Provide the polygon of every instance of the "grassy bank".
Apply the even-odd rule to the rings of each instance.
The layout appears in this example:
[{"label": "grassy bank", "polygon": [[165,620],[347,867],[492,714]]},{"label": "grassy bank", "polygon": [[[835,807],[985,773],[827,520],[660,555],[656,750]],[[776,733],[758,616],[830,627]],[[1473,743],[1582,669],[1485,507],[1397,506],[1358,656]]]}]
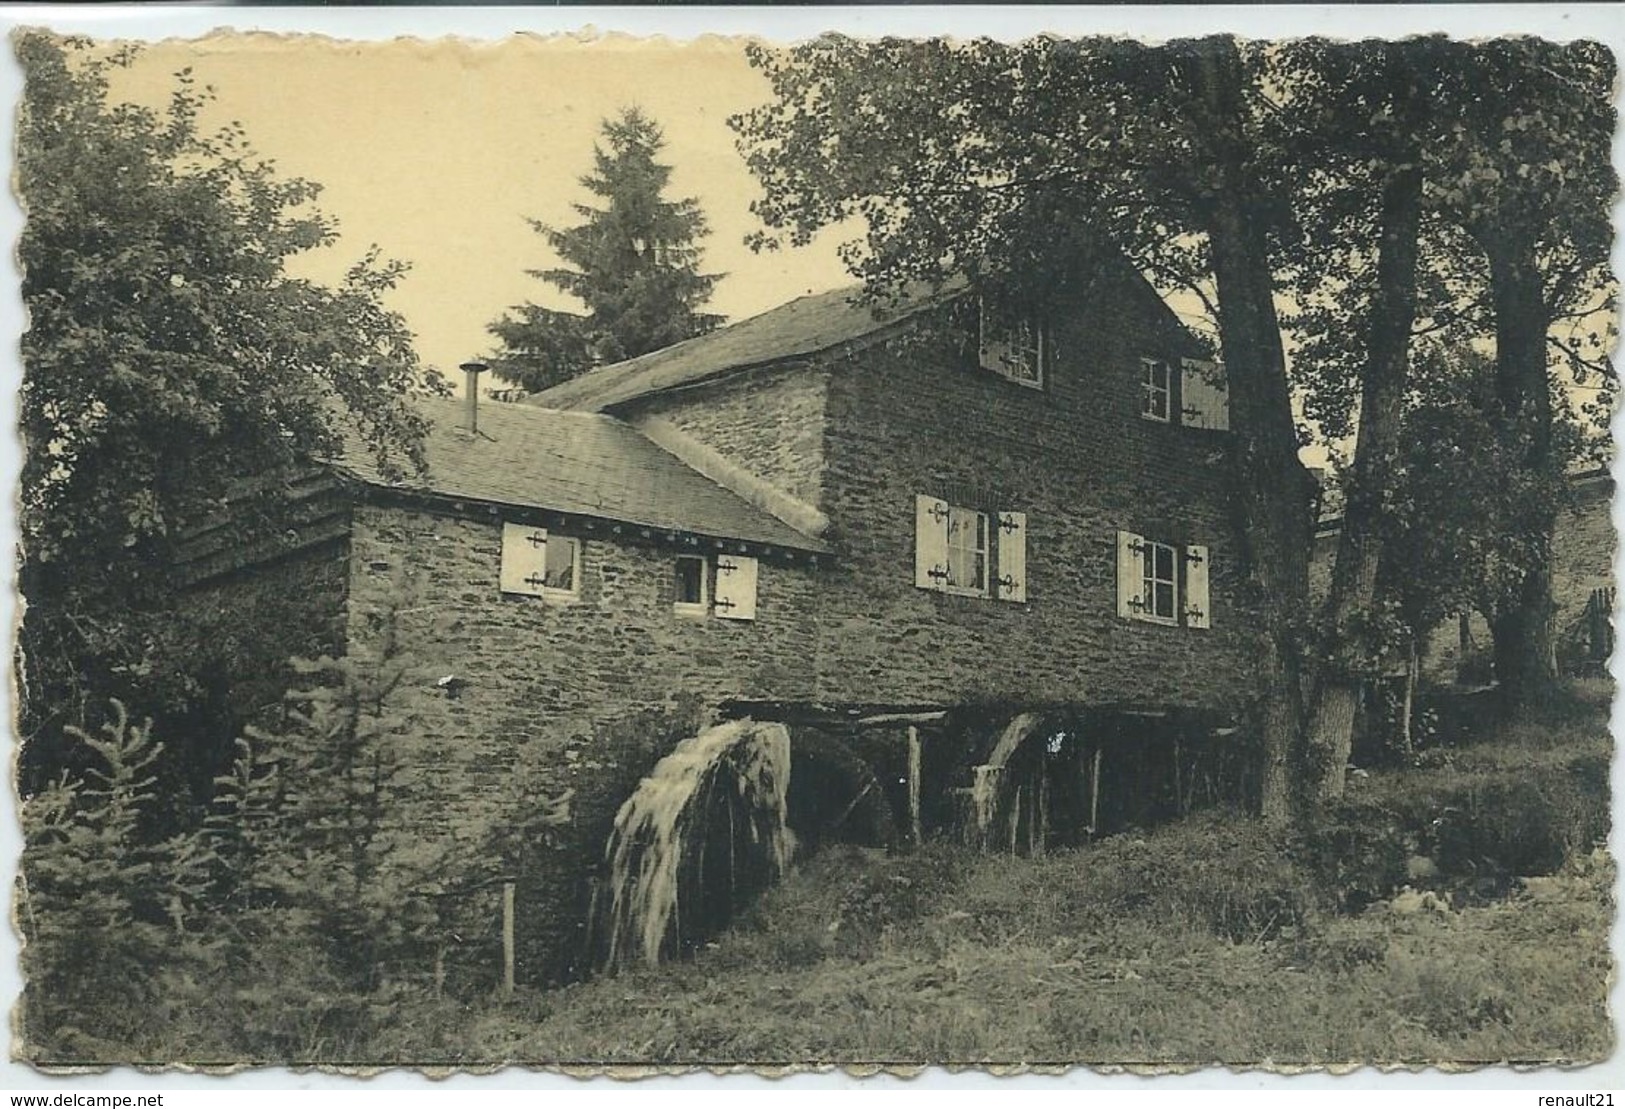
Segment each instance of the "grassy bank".
[{"label": "grassy bank", "polygon": [[[391,1065],[839,1063],[1277,1065],[1587,1062],[1607,1056],[1613,1043],[1606,1007],[1614,865],[1597,846],[1608,830],[1606,702],[1596,690],[1538,720],[1500,728],[1473,745],[1421,753],[1413,766],[1360,777],[1316,827],[1285,837],[1236,812],[1207,812],[1175,825],[1037,859],[984,856],[942,844],[904,855],[835,846],[805,860],[730,931],[685,963],[520,996],[510,1004],[436,1002],[408,994],[327,1013],[316,995],[290,1010],[267,984],[218,983],[147,1030],[151,1042],[122,1046],[124,1059]],[[305,1026],[277,1030],[278,1013]],[[241,1019],[251,999],[259,1016]]]},{"label": "grassy bank", "polygon": [[[1612,971],[1613,863],[1595,846],[1608,831],[1606,697],[1585,691],[1541,720],[1503,727],[1471,746],[1422,753],[1414,766],[1355,779],[1348,798],[1306,835],[1280,838],[1239,813],[1208,813],[1159,831],[1031,861],[979,856],[941,845],[907,856],[835,848],[809,860],[752,915],[689,963],[574,986],[448,1025],[433,1047],[447,1058],[687,1064],[815,1062],[935,1063],[1258,1064],[1573,1062],[1601,1059],[1613,1049],[1605,998]],[[372,1046],[411,1057],[406,1042]]]}]

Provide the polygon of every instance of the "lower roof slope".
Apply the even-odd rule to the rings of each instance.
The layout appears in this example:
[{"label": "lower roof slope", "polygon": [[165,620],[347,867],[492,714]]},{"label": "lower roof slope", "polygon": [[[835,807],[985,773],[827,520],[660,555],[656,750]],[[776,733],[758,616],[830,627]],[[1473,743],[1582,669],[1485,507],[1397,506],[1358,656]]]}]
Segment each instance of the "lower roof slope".
[{"label": "lower roof slope", "polygon": [[600,518],[651,528],[823,553],[828,545],[793,528],[703,476],[623,422],[609,416],[493,402],[479,405],[477,434],[470,435],[463,426],[465,401],[447,398],[423,398],[418,402],[432,426],[425,443],[429,473],[395,482],[386,481],[364,443],[350,442],[336,466],[369,484],[484,502]]}]

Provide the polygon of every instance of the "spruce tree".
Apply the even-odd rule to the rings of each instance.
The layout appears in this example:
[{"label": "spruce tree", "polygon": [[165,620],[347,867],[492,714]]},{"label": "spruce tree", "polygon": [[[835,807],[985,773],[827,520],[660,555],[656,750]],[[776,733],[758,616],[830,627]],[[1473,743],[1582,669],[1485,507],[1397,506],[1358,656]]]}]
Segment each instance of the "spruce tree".
[{"label": "spruce tree", "polygon": [[663,199],[672,168],[656,160],[665,142],[660,128],[636,107],[602,123],[603,141],[594,147],[595,169],[579,182],[604,205],[575,204],[581,223],[561,230],[536,220],[529,221],[565,265],[527,272],[584,304],[584,315],[525,303],[488,326],[501,345],[490,361],[493,374],[528,391],[538,391],[576,376],[595,365],[611,363],[643,354],[714,329],[723,318],[700,311],[720,276],[699,273],[700,249],[697,242],[708,229],[695,198]]}]

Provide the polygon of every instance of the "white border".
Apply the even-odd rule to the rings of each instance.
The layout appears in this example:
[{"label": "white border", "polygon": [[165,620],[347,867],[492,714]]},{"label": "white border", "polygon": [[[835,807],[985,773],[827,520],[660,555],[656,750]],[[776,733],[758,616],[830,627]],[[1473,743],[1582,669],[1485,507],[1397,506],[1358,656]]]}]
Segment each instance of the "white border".
[{"label": "white border", "polygon": [[[1611,4],[992,7],[663,8],[301,8],[18,5],[0,8],[0,29],[37,25],[95,36],[144,39],[198,36],[218,28],[313,32],[340,38],[376,40],[399,36],[496,38],[518,30],[547,33],[586,28],[687,39],[714,33],[795,39],[834,29],[855,36],[955,34],[1015,38],[1044,32],[1132,35],[1160,40],[1226,30],[1262,38],[1312,34],[1340,37],[1395,36],[1443,31],[1467,38],[1533,32],[1559,39],[1587,37],[1606,42],[1625,62],[1625,10]],[[1152,1080],[1079,1071],[1056,1077],[1028,1076],[1015,1081],[1022,1089],[1118,1096],[1134,1093],[1186,1098],[1198,1090],[1235,1102],[1263,1095],[1359,1096],[1376,1088],[1412,1102],[1447,1091],[1487,1104],[1536,1106],[1535,1093],[1625,1088],[1625,1064],[1618,1053],[1608,1063],[1577,1071],[1514,1072],[1499,1068],[1459,1074],[1360,1071],[1340,1077],[1320,1073],[1291,1076],[1213,1070]],[[54,1093],[173,1092],[164,1105],[190,1105],[267,1090],[300,1089],[328,1102],[344,1092],[401,1097],[466,1097],[475,1090],[549,1089],[549,1098],[586,1089],[579,1080],[512,1069],[488,1076],[463,1075],[435,1083],[409,1072],[387,1072],[362,1083],[340,1076],[260,1069],[225,1078],[196,1075],[145,1075],[126,1070],[68,1079],[44,1076],[11,1062],[0,1071],[0,1091],[32,1089]],[[902,1089],[904,1081],[882,1076],[862,1082],[842,1073],[823,1073],[776,1081],[745,1075],[645,1079],[626,1093],[713,1096],[726,1090],[755,1095],[801,1090]],[[0,392],[0,422],[16,427],[17,342],[23,321],[16,285],[0,301],[0,339],[12,387]],[[952,1074],[937,1070],[906,1083],[917,1095],[951,1086],[985,1092],[1004,1090],[1011,1083],[980,1072]],[[9,49],[0,63],[0,136],[9,151],[20,76]],[[16,937],[0,928],[0,992],[10,1001],[17,989]],[[14,253],[21,217],[14,203],[0,205],[0,233]],[[14,821],[0,821],[0,854],[15,859],[21,841]],[[5,489],[17,489],[20,448],[0,451]],[[16,520],[0,513],[0,546],[15,551]],[[1617,759],[1612,781],[1616,799],[1625,789]],[[1625,272],[1619,238],[1615,238],[1615,272]],[[2,683],[6,718],[11,719],[10,682]],[[1617,1020],[1620,985],[1616,982],[1613,1008]],[[1621,164],[1621,142],[1616,135],[1615,162]],[[1622,733],[1618,705],[1613,732]],[[1622,857],[1616,832],[1612,854]]]}]

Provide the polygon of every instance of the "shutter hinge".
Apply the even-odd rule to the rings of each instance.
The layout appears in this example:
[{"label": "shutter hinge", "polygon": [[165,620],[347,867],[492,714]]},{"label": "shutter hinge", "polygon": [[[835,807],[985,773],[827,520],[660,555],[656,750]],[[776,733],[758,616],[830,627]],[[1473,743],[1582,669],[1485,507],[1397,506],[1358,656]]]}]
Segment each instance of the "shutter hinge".
[{"label": "shutter hinge", "polygon": [[1127,547],[1133,554],[1140,555],[1144,554],[1147,549],[1147,544],[1138,538],[1128,544]]},{"label": "shutter hinge", "polygon": [[949,575],[948,570],[937,564],[927,571],[926,576],[934,580],[945,582]]},{"label": "shutter hinge", "polygon": [[1018,584],[1011,574],[1006,574],[997,579],[997,583],[1001,589],[1007,592],[1014,592]]},{"label": "shutter hinge", "polygon": [[949,516],[949,508],[944,504],[940,502],[933,504],[928,511],[928,515],[937,522],[945,522]]},{"label": "shutter hinge", "polygon": [[1186,609],[1186,615],[1189,620],[1199,620],[1203,619],[1205,614],[1201,608],[1195,606],[1191,606]]},{"label": "shutter hinge", "polygon": [[1127,602],[1127,606],[1136,613],[1143,612],[1149,607],[1142,596],[1136,595]]},{"label": "shutter hinge", "polygon": [[725,611],[738,606],[730,598],[722,597],[714,600],[714,607]]},{"label": "shutter hinge", "polygon": [[1186,562],[1194,564],[1202,564],[1204,560],[1203,556],[1194,552],[1187,550],[1185,554]]},{"label": "shutter hinge", "polygon": [[526,542],[530,544],[533,548],[539,549],[545,546],[546,542],[546,535],[538,531],[534,531],[526,536]]},{"label": "shutter hinge", "polygon": [[717,569],[718,573],[730,573],[739,568],[739,564],[735,563],[728,559],[724,558],[719,560],[717,564]]},{"label": "shutter hinge", "polygon": [[1007,514],[1000,514],[999,528],[1008,533],[1013,533],[1020,530],[1020,525],[1015,521],[1013,517]]},{"label": "shutter hinge", "polygon": [[523,583],[537,589],[545,587],[546,583],[545,577],[537,573],[533,572],[523,579]]}]

